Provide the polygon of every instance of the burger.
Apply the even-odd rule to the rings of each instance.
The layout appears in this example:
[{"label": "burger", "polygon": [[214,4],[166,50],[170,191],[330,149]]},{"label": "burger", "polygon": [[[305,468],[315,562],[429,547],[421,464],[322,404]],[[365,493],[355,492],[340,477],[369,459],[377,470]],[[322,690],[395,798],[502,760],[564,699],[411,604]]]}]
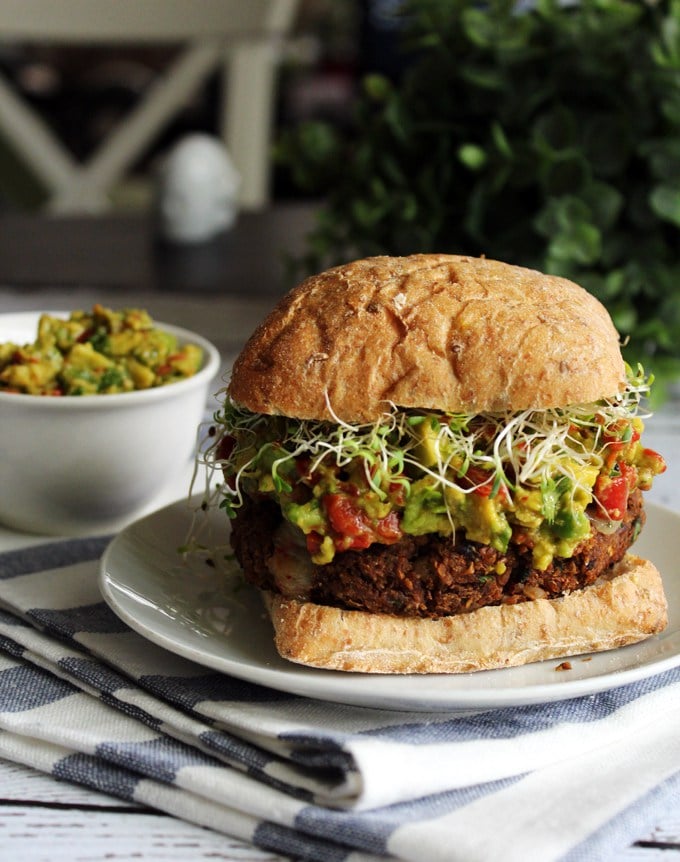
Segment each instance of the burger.
[{"label": "burger", "polygon": [[645,639],[666,627],[667,610],[661,578],[653,564],[629,552],[645,521],[642,494],[665,468],[662,457],[642,444],[642,402],[651,381],[623,362],[618,335],[605,308],[590,293],[569,280],[483,258],[427,254],[361,259],[311,277],[287,294],[255,331],[235,363],[215,427],[210,459],[224,475],[220,502],[231,517],[231,543],[246,580],[261,591],[273,625],[276,648],[285,659],[315,667],[372,673],[454,673],[496,668],[614,648]]}]

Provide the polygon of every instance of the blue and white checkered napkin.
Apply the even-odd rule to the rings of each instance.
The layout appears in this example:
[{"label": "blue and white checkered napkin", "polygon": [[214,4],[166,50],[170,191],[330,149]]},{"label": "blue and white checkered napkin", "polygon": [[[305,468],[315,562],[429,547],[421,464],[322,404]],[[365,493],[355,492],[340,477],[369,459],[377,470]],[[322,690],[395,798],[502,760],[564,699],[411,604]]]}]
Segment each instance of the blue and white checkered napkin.
[{"label": "blue and white checkered napkin", "polygon": [[422,862],[433,860],[592,860],[612,858],[680,804],[680,669],[602,694],[556,703],[455,715],[390,712],[323,703],[267,689],[212,672],[160,649],[127,628],[102,602],[97,585],[97,561],[105,540],[73,540],[0,555],[0,696],[0,756],[128,800],[133,800],[278,852],[310,860],[362,860],[392,858]]}]

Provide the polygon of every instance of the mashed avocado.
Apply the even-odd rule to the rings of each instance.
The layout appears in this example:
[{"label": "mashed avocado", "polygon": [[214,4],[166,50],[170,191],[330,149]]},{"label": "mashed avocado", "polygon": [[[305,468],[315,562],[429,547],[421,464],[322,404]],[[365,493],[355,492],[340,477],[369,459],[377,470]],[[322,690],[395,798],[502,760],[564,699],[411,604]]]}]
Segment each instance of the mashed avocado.
[{"label": "mashed avocado", "polygon": [[39,320],[37,338],[33,343],[22,345],[8,343],[0,344],[0,391],[35,395],[72,396],[118,393],[160,386],[192,376],[200,369],[204,357],[201,348],[192,344],[179,345],[175,336],[154,327],[153,321],[146,311],[138,309],[115,311],[96,304],[91,312],[75,311],[66,319],[43,314]]},{"label": "mashed avocado", "polygon": [[330,563],[336,553],[397,542],[405,535],[459,536],[504,553],[514,544],[531,550],[535,569],[545,570],[555,557],[570,558],[598,524],[615,531],[625,514],[630,494],[650,487],[654,476],[664,471],[663,458],[640,443],[644,424],[635,414],[641,383],[633,378],[627,395],[569,409],[526,410],[511,414],[456,414],[394,410],[371,424],[356,426],[255,415],[228,402],[224,409],[222,436],[217,435],[216,457],[227,480],[223,506],[232,516],[245,497],[269,497],[279,506],[286,521],[298,528],[314,563]]}]

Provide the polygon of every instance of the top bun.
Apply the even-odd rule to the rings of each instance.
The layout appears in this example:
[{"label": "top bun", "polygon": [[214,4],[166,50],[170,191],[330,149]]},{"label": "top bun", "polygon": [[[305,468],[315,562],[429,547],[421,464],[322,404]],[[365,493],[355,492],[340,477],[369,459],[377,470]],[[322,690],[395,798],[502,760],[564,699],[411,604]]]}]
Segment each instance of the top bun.
[{"label": "top bun", "polygon": [[320,420],[373,421],[394,404],[399,407],[473,413],[561,407],[613,396],[625,386],[626,376],[617,333],[605,308],[583,288],[565,279],[487,259],[438,254],[376,257],[354,261],[308,278],[283,298],[250,338],[234,366],[228,392],[237,403],[254,412]]}]

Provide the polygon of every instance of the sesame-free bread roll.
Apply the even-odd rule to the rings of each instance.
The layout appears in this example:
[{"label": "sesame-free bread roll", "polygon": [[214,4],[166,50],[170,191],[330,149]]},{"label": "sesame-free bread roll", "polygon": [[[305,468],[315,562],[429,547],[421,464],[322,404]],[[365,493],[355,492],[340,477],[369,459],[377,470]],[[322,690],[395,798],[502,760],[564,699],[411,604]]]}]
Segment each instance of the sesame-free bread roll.
[{"label": "sesame-free bread roll", "polygon": [[605,308],[583,288],[565,279],[487,259],[438,254],[403,257],[376,257],[355,261],[308,278],[282,300],[252,336],[234,366],[228,394],[250,411],[309,419],[340,419],[351,422],[373,421],[393,403],[400,407],[474,413],[557,407],[613,396],[625,386],[625,371],[617,333]]},{"label": "sesame-free bread roll", "polygon": [[262,593],[274,627],[276,648],[283,657],[294,662],[319,668],[368,673],[457,673],[501,668],[615,648],[639,641],[663,630],[667,624],[667,605],[659,573],[652,563],[630,554],[593,585],[556,599],[538,599],[513,605],[486,606],[472,613],[431,620],[351,611],[285,598],[271,593]]}]

